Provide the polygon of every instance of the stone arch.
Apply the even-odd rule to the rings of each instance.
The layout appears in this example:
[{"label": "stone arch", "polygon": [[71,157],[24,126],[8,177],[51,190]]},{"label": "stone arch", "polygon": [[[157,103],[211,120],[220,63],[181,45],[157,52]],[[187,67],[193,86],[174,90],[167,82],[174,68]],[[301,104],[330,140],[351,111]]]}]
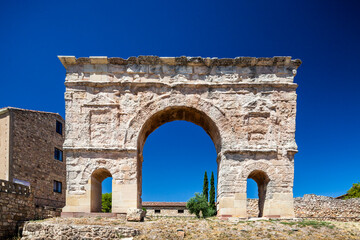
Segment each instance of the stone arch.
[{"label": "stone arch", "polygon": [[100,57],[80,58],[61,56],[61,60],[67,70],[65,101],[67,121],[64,147],[67,161],[67,185],[66,206],[62,212],[90,212],[90,191],[89,180],[96,169],[103,168],[107,169],[113,177],[113,213],[125,213],[128,209],[141,207],[141,199],[138,194],[141,189],[141,180],[142,148],[147,136],[164,122],[160,121],[187,120],[201,125],[213,140],[218,154],[218,213],[222,216],[233,216],[246,217],[246,179],[250,176],[256,178],[254,171],[264,171],[270,180],[267,187],[264,216],[294,217],[292,192],[294,169],[294,155],[297,150],[295,142],[296,110],[296,90],[297,84],[293,82],[294,73],[301,62],[288,57],[219,59],[178,57],[174,58],[163,58],[148,56],[132,57],[128,59]]},{"label": "stone arch", "polygon": [[258,199],[258,206],[259,212],[258,217],[262,217],[266,215],[271,212],[270,205],[265,202],[271,202],[273,197],[272,195],[279,181],[279,177],[277,173],[277,169],[271,163],[259,160],[253,161],[248,162],[244,167],[240,177],[244,190],[247,196],[247,179],[250,178],[254,180],[257,184],[259,201]]},{"label": "stone arch", "polygon": [[[163,121],[151,131],[153,131],[158,127],[167,122],[178,120],[183,120],[192,122],[204,128],[204,129],[212,139],[215,145],[216,150],[219,153],[225,144],[220,135],[224,133],[229,126],[229,122],[225,115],[225,113],[219,108],[213,104],[195,95],[189,96],[178,94],[166,94],[150,101],[142,107],[128,123],[123,145],[127,147],[139,150],[139,139],[142,139],[141,135],[147,127],[144,125],[149,123],[149,119],[155,116],[156,117],[167,115],[167,121]],[[201,118],[207,122],[211,122],[212,127],[207,129],[204,124],[200,123],[201,119],[196,118]],[[216,129],[217,133],[211,132],[212,129]],[[191,112],[197,112],[196,117]]]},{"label": "stone arch", "polygon": [[276,169],[272,165],[267,162],[259,160],[249,160],[244,166],[240,176],[240,180],[242,181],[246,180],[251,173],[252,172],[256,170],[258,170],[262,171],[267,174],[269,178],[271,181],[275,181],[276,179]]},{"label": "stone arch", "polygon": [[260,170],[254,170],[249,174],[247,178],[253,179],[257,184],[258,188],[258,206],[259,212],[258,217],[262,217],[263,215],[264,206],[266,197],[267,186],[270,181],[270,179],[266,173],[264,171]]},{"label": "stone arch", "polygon": [[102,207],[101,203],[102,199],[102,181],[109,177],[113,177],[109,170],[105,168],[98,168],[94,171],[93,171],[89,180],[90,194],[90,211],[93,212],[101,212],[101,207]]},{"label": "stone arch", "polygon": [[137,147],[138,154],[142,154],[143,147],[148,136],[159,127],[165,123],[178,120],[182,120],[186,121],[191,122],[203,128],[212,140],[218,153],[221,151],[221,138],[219,130],[215,123],[207,114],[192,107],[182,106],[172,106],[164,109],[156,113],[149,117],[142,127],[140,131],[138,136]]},{"label": "stone arch", "polygon": [[108,170],[114,179],[121,179],[122,175],[121,169],[119,169],[119,165],[117,159],[120,157],[129,157],[127,153],[122,153],[121,155],[117,154],[113,154],[104,152],[98,152],[94,158],[90,160],[90,158],[87,153],[83,154],[85,157],[83,158],[89,161],[85,164],[83,164],[83,168],[81,172],[81,177],[79,180],[81,184],[86,184],[93,173],[95,171],[98,169],[104,169]]},{"label": "stone arch", "polygon": [[[141,205],[142,185],[142,165],[143,157],[142,153],[145,142],[148,136],[160,126],[168,122],[179,120],[191,122],[203,128],[212,140],[218,154],[221,152],[222,146],[221,129],[220,131],[215,121],[206,113],[194,107],[195,104],[188,104],[186,101],[180,104],[181,100],[177,100],[170,105],[168,104],[161,103],[150,112],[153,114],[146,114],[140,113],[137,117],[138,121],[134,121],[132,126],[136,129],[140,129],[137,135],[136,150],[137,148],[137,162],[138,166],[137,170],[138,188],[138,205]],[[215,106],[208,105],[206,106],[212,108]],[[221,114],[219,111],[215,114]]]}]

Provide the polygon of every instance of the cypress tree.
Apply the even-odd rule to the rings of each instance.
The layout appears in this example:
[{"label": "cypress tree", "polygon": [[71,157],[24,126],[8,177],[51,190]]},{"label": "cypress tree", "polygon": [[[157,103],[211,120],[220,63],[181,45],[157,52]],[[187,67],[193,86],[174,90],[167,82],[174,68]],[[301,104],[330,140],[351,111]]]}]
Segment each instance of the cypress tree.
[{"label": "cypress tree", "polygon": [[208,193],[209,189],[208,184],[207,172],[205,171],[204,177],[203,190],[203,195],[205,198],[207,202],[208,200]]},{"label": "cypress tree", "polygon": [[210,186],[210,194],[209,192],[210,197],[209,204],[212,209],[216,210],[215,201],[215,191],[214,176],[213,171],[211,175]]}]

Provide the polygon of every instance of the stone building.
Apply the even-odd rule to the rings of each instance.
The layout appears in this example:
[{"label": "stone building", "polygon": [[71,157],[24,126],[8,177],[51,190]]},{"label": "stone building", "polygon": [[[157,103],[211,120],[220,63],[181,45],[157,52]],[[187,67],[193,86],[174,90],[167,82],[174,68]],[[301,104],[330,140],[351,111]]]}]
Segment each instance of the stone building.
[{"label": "stone building", "polygon": [[186,202],[142,202],[142,207],[146,209],[146,215],[149,216],[195,216],[194,214],[190,214],[189,210],[186,207]]},{"label": "stone building", "polygon": [[106,177],[112,177],[112,210],[116,213],[126,213],[129,208],[142,208],[142,176],[143,146],[148,136],[162,124],[176,120],[185,120],[201,126],[210,136],[217,151],[218,174],[217,193],[217,207],[219,216],[227,217],[232,216],[247,218],[247,179],[252,178],[257,182],[259,191],[259,216],[286,217],[294,217],[293,195],[294,157],[298,147],[295,142],[296,92],[297,85],[293,80],[302,61],[284,57],[262,58],[241,57],[232,59],[203,58],[199,57],[164,57],[146,56],[132,57],[128,59],[101,57],[77,58],[70,56],[58,56],[66,70],[66,139],[64,144],[67,160],[67,188],[66,205],[63,211],[71,213],[100,211],[101,183]]},{"label": "stone building", "polygon": [[65,203],[66,175],[66,165],[65,156],[63,156],[64,128],[64,119],[58,114],[7,107],[0,109],[0,179],[24,185],[29,186],[34,200],[35,206],[48,206],[58,208],[63,207]]}]

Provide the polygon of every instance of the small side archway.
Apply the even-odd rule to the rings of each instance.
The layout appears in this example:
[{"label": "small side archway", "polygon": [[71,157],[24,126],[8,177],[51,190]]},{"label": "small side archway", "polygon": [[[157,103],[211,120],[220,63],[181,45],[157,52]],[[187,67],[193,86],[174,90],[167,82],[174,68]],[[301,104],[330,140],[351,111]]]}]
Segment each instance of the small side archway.
[{"label": "small side archway", "polygon": [[245,200],[244,210],[246,216],[249,216],[245,212],[249,212],[257,213],[255,211],[251,211],[251,209],[248,209],[250,206],[248,202],[247,189],[247,180],[250,179],[254,180],[257,186],[258,190],[258,201],[257,205],[258,211],[257,216],[262,217],[272,215],[277,215],[272,208],[273,196],[273,192],[276,185],[278,185],[279,177],[275,174],[276,172],[275,167],[267,162],[263,160],[252,160],[245,165],[241,174],[241,178],[244,184],[242,190],[244,194]]},{"label": "small side archway", "polygon": [[93,212],[101,212],[102,210],[102,181],[109,177],[112,177],[112,175],[109,170],[108,170],[104,168],[99,168],[94,171],[91,175],[90,180],[89,178],[90,192],[91,196],[90,197],[90,211]]},{"label": "small side archway", "polygon": [[259,209],[258,217],[263,217],[265,201],[266,197],[266,193],[268,184],[270,182],[270,178],[268,176],[264,171],[260,170],[254,170],[248,175],[248,179],[252,179],[257,183],[258,191],[258,211]]}]

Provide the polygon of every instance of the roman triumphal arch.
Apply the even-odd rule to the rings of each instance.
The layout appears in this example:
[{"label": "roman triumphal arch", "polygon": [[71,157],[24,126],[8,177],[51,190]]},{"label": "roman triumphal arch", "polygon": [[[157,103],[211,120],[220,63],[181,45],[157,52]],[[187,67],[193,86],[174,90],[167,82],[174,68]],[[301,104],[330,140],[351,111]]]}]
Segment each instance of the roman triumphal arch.
[{"label": "roman triumphal arch", "polygon": [[141,208],[143,146],[149,134],[164,123],[176,120],[186,120],[201,126],[209,135],[216,146],[218,169],[217,200],[218,216],[226,216],[247,217],[247,179],[252,178],[257,182],[259,194],[259,210],[261,216],[294,217],[293,200],[294,155],[297,151],[295,140],[296,92],[297,85],[293,81],[301,61],[285,57],[261,58],[241,57],[233,59],[226,59],[191,57],[161,57],[147,56],[131,57],[127,59],[100,57],[78,58],[71,56],[58,56],[66,70],[65,92],[66,110],[66,139],[64,145],[67,163],[67,178],[66,205],[62,212],[72,213],[100,211],[101,181],[107,177],[112,176],[112,213],[126,213],[128,208]]}]

